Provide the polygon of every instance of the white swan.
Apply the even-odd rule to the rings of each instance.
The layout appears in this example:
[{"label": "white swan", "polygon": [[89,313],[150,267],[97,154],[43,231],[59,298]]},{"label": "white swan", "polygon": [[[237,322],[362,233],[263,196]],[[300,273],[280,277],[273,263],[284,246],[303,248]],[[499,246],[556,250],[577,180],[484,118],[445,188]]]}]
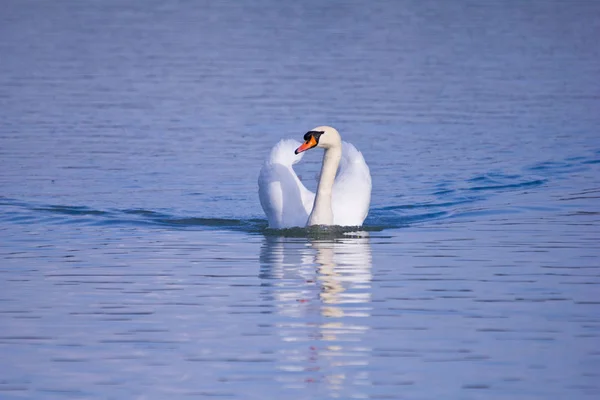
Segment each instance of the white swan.
[{"label": "white swan", "polygon": [[[342,141],[337,129],[326,126],[320,126],[304,134],[304,144],[290,139],[280,141],[271,151],[260,172],[258,181],[260,203],[268,219],[270,229],[278,229],[319,225],[361,226],[368,213],[371,194],[371,178],[369,169],[361,153],[352,145]],[[293,170],[292,165],[300,161],[304,151],[316,147],[325,148],[320,177],[316,195],[307,189]]]}]

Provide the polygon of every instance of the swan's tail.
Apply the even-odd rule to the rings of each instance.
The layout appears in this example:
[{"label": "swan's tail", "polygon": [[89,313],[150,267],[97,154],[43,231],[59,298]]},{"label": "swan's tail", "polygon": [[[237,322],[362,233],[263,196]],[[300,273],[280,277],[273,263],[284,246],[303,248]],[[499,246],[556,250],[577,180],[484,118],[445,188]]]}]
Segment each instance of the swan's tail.
[{"label": "swan's tail", "polygon": [[275,145],[272,149],[267,162],[274,164],[280,164],[290,166],[300,161],[303,157],[303,153],[296,155],[294,150],[299,147],[301,143],[295,140],[291,139],[283,139]]}]

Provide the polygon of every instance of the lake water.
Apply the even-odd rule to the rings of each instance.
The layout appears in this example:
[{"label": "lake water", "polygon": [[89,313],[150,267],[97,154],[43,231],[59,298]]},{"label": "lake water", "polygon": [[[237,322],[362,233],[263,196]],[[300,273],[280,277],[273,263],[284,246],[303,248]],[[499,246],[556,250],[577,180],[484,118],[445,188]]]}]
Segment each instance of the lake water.
[{"label": "lake water", "polygon": [[[237,2],[168,0],[37,1],[4,0],[0,14],[0,399],[160,399],[196,398],[271,399],[597,399],[600,388],[600,19],[599,1],[274,1]],[[371,210],[362,233],[335,237],[269,231],[259,203],[256,182],[263,159],[280,138],[297,138],[322,123],[334,126],[363,153],[374,177]],[[296,170],[313,189],[322,154],[312,150]]]}]

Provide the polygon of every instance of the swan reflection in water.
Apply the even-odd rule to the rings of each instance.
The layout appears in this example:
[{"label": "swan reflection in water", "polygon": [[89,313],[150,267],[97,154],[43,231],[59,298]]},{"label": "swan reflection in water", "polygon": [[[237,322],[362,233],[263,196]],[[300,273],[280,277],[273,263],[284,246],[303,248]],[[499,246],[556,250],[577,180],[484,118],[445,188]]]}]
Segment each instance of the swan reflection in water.
[{"label": "swan reflection in water", "polygon": [[325,240],[311,240],[303,238],[265,237],[260,254],[261,269],[260,274],[263,300],[271,305],[274,313],[280,316],[274,326],[275,333],[286,344],[278,354],[278,369],[283,372],[276,377],[287,387],[304,387],[308,382],[325,384],[328,389],[340,395],[350,390],[355,394],[361,386],[369,384],[368,364],[371,348],[365,344],[364,337],[369,328],[362,318],[370,317],[371,287],[371,250],[369,240],[365,232],[365,237],[349,237]]}]

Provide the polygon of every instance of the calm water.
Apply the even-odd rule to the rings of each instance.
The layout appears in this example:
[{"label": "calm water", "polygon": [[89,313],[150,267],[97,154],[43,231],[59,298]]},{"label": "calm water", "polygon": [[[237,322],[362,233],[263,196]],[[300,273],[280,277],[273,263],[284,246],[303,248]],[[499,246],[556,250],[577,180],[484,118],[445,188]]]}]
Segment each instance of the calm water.
[{"label": "calm water", "polygon": [[[600,3],[596,1],[302,1],[213,2],[132,0],[64,1],[3,0],[0,21],[0,399],[163,399],[167,398],[300,399],[596,399],[600,390]],[[306,131],[320,124],[332,125],[363,152],[373,175],[373,200],[364,233],[341,237],[308,236],[301,230],[284,235],[268,231],[258,200],[256,179],[262,162],[272,145],[285,136],[300,139]],[[308,153],[297,170],[313,189],[321,153]]]}]

